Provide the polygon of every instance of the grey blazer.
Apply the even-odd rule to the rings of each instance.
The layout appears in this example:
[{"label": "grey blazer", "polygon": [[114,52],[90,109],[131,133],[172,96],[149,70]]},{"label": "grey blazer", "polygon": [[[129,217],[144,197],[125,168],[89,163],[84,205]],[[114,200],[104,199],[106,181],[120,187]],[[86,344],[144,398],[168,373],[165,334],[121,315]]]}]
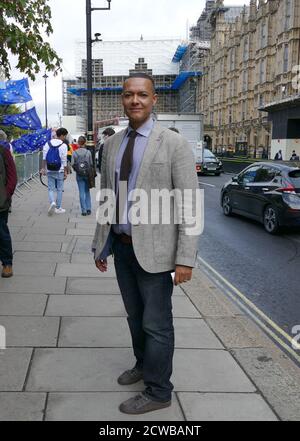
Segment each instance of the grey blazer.
[{"label": "grey blazer", "polygon": [[[179,189],[183,192],[186,188],[193,190],[193,195],[198,187],[194,156],[188,143],[182,136],[155,123],[148,142],[137,179],[136,187],[145,190],[150,197],[151,189]],[[163,224],[160,215],[158,224],[132,225],[132,238],[134,251],[139,263],[144,270],[151,273],[155,273],[174,270],[176,265],[195,266],[198,240],[199,236],[187,235],[184,224],[176,224],[174,220],[174,208],[171,203],[171,224],[167,225]],[[107,188],[115,191],[115,171],[116,157],[125,132],[121,131],[108,139],[104,145],[101,172],[101,188]],[[110,239],[111,224],[97,225],[92,246],[94,251],[95,259],[100,258],[101,254],[106,247]]]}]

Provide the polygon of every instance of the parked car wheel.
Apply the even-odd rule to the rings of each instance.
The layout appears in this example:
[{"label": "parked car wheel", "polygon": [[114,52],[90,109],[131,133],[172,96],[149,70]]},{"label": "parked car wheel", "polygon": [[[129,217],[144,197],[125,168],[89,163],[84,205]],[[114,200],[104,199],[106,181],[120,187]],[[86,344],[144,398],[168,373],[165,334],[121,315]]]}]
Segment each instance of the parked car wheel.
[{"label": "parked car wheel", "polygon": [[231,216],[232,212],[232,208],[229,194],[227,193],[226,192],[223,196],[222,202],[222,206],[223,212],[225,216]]},{"label": "parked car wheel", "polygon": [[272,205],[268,205],[265,209],[264,211],[263,220],[265,230],[270,234],[274,234],[278,233],[279,229],[279,227],[278,216],[276,210]]}]

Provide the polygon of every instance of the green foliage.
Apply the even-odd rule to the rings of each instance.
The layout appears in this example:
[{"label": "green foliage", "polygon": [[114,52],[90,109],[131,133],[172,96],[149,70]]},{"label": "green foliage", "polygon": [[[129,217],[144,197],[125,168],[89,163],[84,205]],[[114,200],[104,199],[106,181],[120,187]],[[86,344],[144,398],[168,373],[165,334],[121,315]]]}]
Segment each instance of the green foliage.
[{"label": "green foliage", "polygon": [[1,120],[2,116],[22,113],[22,111],[18,106],[14,105],[10,105],[8,106],[0,106],[0,129],[4,131],[7,135],[9,140],[18,138],[24,134],[26,134],[29,132],[26,130],[24,130],[14,126],[2,126],[1,124]]},{"label": "green foliage", "polygon": [[26,74],[34,81],[36,75],[41,69],[40,67],[43,62],[47,71],[54,71],[58,70],[62,61],[57,54],[48,43],[44,41],[45,37],[50,35],[53,31],[51,24],[51,10],[48,4],[48,0],[0,0],[0,66],[2,67],[5,77],[10,78],[10,64],[8,56],[9,52],[17,56],[18,60],[17,68]]}]

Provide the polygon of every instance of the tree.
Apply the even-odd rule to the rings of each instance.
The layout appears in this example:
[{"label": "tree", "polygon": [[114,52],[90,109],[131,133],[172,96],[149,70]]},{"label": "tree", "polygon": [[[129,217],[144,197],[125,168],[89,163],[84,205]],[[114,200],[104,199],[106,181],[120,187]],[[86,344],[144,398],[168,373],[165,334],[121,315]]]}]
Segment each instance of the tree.
[{"label": "tree", "polygon": [[48,0],[0,0],[0,64],[4,72],[5,77],[10,78],[10,64],[8,54],[9,52],[17,56],[18,60],[16,68],[28,75],[33,81],[36,75],[41,69],[41,64],[44,64],[47,71],[55,71],[59,69],[62,60],[52,48],[48,42],[45,42],[45,37],[53,33],[53,29],[51,25],[51,10],[48,4]]}]

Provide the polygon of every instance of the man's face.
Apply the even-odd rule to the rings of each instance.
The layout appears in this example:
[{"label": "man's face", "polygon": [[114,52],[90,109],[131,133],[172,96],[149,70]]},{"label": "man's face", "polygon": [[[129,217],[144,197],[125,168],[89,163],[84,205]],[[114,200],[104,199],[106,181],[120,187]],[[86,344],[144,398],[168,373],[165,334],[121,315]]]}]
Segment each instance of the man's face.
[{"label": "man's face", "polygon": [[152,83],[149,79],[145,78],[137,78],[131,78],[125,81],[123,89],[122,98],[122,103],[124,107],[124,110],[129,119],[130,123],[133,128],[137,128],[141,126],[148,119],[152,112],[153,107],[157,101],[157,96],[154,92]]}]

